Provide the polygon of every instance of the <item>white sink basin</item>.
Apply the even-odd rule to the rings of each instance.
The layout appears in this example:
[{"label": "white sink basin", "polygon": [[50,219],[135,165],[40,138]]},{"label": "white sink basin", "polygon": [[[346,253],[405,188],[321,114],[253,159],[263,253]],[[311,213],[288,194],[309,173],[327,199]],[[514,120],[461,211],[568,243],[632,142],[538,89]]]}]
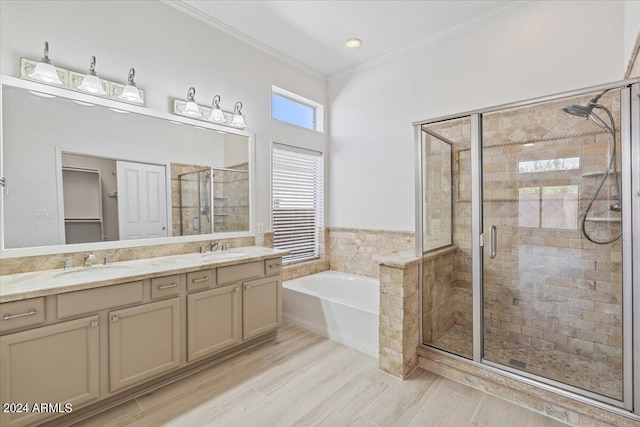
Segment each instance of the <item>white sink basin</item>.
[{"label": "white sink basin", "polygon": [[202,254],[201,257],[205,260],[224,260],[241,258],[247,256],[246,254],[241,252],[225,251],[219,252],[213,252]]},{"label": "white sink basin", "polygon": [[127,266],[108,265],[104,266],[99,266],[83,268],[72,270],[64,271],[54,275],[54,277],[74,277],[72,278],[80,277],[84,277],[88,278],[99,277],[103,275],[110,274],[114,274],[123,273],[131,271],[131,267]]}]

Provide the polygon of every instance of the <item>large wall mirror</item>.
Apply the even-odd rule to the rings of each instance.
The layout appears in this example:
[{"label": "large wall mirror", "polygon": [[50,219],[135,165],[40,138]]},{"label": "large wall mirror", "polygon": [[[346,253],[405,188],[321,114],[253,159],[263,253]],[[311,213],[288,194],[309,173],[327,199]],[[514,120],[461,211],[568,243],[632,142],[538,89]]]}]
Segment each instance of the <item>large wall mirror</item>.
[{"label": "large wall mirror", "polygon": [[250,142],[248,136],[187,124],[179,120],[175,121],[32,91],[5,84],[2,88],[2,161],[6,187],[3,202],[4,249],[29,248],[33,247],[239,232],[249,232],[251,228]]}]

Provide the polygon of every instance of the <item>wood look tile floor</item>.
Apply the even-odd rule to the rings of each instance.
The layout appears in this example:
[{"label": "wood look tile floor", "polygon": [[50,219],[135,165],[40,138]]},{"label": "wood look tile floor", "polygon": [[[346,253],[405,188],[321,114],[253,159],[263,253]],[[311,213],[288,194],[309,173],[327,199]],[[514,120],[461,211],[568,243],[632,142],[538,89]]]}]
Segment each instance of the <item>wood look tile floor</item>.
[{"label": "wood look tile floor", "polygon": [[292,325],[281,327],[276,339],[144,396],[134,399],[77,424],[77,426],[260,426],[362,426],[523,427],[560,427],[564,424],[514,404],[421,369],[415,370],[407,381],[400,381],[377,370],[377,359]]}]

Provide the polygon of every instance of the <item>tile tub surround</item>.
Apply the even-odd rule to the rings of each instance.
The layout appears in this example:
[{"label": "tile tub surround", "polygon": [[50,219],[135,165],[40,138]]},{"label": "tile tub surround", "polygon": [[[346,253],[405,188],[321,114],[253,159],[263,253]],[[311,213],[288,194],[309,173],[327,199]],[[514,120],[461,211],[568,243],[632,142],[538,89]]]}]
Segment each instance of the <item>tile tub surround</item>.
[{"label": "tile tub surround", "polygon": [[4,275],[37,271],[62,269],[65,259],[70,258],[75,267],[82,266],[84,258],[87,252],[93,253],[97,259],[97,264],[101,264],[106,255],[111,255],[113,262],[125,261],[160,257],[174,255],[196,253],[202,244],[209,248],[212,243],[219,242],[227,242],[228,249],[255,246],[255,237],[240,237],[242,238],[217,239],[189,242],[164,244],[136,247],[74,252],[35,256],[0,259],[0,276]]},{"label": "tile tub surround", "polygon": [[442,376],[525,407],[533,411],[541,413],[570,425],[596,427],[612,426],[621,427],[637,427],[640,422],[640,417],[626,417],[573,399],[511,378],[488,370],[474,364],[447,356],[425,348],[418,348],[418,367],[438,374]]},{"label": "tile tub surround", "polygon": [[[92,276],[68,274],[58,269],[54,270],[38,271],[0,276],[0,303],[55,294],[60,293],[100,287],[131,281],[163,276],[167,273],[177,274],[201,270],[207,267],[216,267],[240,264],[247,262],[279,257],[289,252],[261,247],[252,246],[237,249],[247,255],[239,258],[218,260],[204,257],[198,253],[176,255],[119,262],[111,265],[119,269],[111,269],[101,266],[92,267]],[[75,270],[83,272],[82,267]]]},{"label": "tile tub surround", "polygon": [[421,258],[409,253],[403,253],[379,258],[380,294],[379,343],[379,367],[382,371],[401,379],[406,379],[411,372],[417,365],[417,357],[416,353],[420,338],[419,333],[419,295],[418,291],[419,265]]},{"label": "tile tub surround", "polygon": [[383,256],[399,253],[415,253],[415,231],[398,231],[345,228],[329,228],[327,250],[331,270],[340,271],[374,278],[378,278],[379,270],[377,258]]}]

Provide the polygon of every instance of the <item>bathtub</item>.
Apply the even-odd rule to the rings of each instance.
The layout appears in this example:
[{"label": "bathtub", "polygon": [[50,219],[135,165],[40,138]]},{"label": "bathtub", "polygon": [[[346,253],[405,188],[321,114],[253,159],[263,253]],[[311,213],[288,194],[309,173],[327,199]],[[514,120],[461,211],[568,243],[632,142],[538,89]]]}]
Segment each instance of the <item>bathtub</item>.
[{"label": "bathtub", "polygon": [[379,292],[379,280],[351,274],[332,271],[325,271],[319,273],[283,282],[283,321],[303,327],[328,338],[378,358]]}]

